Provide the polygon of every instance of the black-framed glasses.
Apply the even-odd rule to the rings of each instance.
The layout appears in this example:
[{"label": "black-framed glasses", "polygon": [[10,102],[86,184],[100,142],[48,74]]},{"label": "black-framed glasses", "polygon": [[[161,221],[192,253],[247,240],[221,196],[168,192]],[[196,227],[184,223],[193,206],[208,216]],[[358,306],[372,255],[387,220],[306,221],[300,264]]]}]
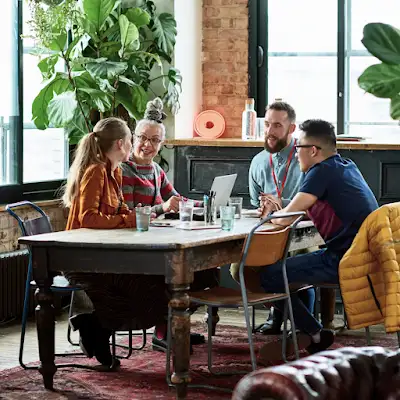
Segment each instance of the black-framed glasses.
[{"label": "black-framed glasses", "polygon": [[307,144],[301,145],[299,144],[294,146],[296,150],[300,148],[310,148],[314,147],[318,149],[319,150],[323,149],[319,146],[311,144]]},{"label": "black-framed glasses", "polygon": [[148,138],[147,136],[143,135],[135,135],[135,137],[140,143],[144,144],[148,141],[154,146],[160,145],[159,144],[163,141],[157,137]]}]

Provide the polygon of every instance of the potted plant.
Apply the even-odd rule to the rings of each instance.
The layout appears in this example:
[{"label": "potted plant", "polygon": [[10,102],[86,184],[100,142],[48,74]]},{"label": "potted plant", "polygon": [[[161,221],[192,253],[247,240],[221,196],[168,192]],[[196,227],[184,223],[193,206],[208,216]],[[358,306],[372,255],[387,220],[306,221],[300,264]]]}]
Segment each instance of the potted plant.
[{"label": "potted plant", "polygon": [[[76,144],[84,134],[91,131],[95,123],[102,117],[119,116],[127,120],[133,129],[136,120],[143,117],[146,104],[150,97],[160,96],[174,115],[178,111],[182,78],[178,70],[171,66],[176,34],[176,23],[172,15],[168,13],[158,14],[153,0],[28,0],[31,12],[30,24],[38,49],[39,60],[38,65],[46,84],[36,97],[32,105],[33,122],[38,129],[45,129],[50,126],[62,128],[66,130],[70,144]],[[56,67],[61,62],[64,68],[60,72]]]},{"label": "potted plant", "polygon": [[381,63],[372,65],[367,68],[358,79],[359,86],[367,92],[377,97],[390,99],[390,114],[392,119],[396,120],[400,120],[400,30],[390,25],[382,23],[369,23],[364,27],[362,42],[367,49],[371,54],[379,59]]}]

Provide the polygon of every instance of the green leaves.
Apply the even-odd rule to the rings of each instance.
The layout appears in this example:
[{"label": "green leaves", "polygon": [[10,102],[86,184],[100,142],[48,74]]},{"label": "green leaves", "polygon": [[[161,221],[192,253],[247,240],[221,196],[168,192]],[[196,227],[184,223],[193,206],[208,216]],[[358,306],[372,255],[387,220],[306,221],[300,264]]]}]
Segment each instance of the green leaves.
[{"label": "green leaves", "polygon": [[93,61],[86,64],[86,70],[91,74],[93,78],[105,78],[109,80],[115,79],[118,75],[122,75],[128,68],[128,64],[125,62],[117,62],[109,61],[105,58],[101,58]]},{"label": "green leaves", "polygon": [[364,90],[372,94],[377,97],[384,98],[391,98],[400,92],[400,65],[389,65],[382,63],[369,66],[358,79],[359,86]]},{"label": "green leaves", "polygon": [[91,25],[92,23],[97,33],[99,32],[108,17],[113,10],[116,4],[116,0],[83,0],[83,8],[86,18]]},{"label": "green leaves", "polygon": [[33,102],[32,107],[32,119],[38,129],[46,129],[49,125],[48,107],[49,103],[53,98],[54,96],[70,90],[72,89],[71,85],[66,74],[62,73],[57,73],[53,80],[46,85],[39,93]]},{"label": "green leaves", "polygon": [[154,35],[155,40],[158,46],[163,52],[168,53],[172,53],[173,49],[175,45],[175,38],[177,33],[176,26],[176,22],[172,15],[167,13],[163,13],[158,16],[154,16],[150,24],[150,27]]},{"label": "green leaves", "polygon": [[48,115],[50,121],[54,127],[63,127],[72,120],[75,110],[77,106],[77,103],[74,91],[66,91],[57,95],[51,99],[48,105]]},{"label": "green leaves", "polygon": [[362,42],[369,52],[383,62],[390,64],[400,64],[400,31],[390,25],[381,23],[370,23],[365,26],[363,32],[363,37]]},{"label": "green leaves", "polygon": [[43,59],[38,63],[38,66],[41,72],[43,79],[46,80],[50,79],[54,74],[55,72],[55,66],[59,58],[60,57],[57,54],[50,56]]},{"label": "green leaves", "polygon": [[370,53],[382,61],[382,63],[369,66],[361,75],[358,79],[358,83],[361,88],[375,96],[381,98],[391,98],[390,113],[392,119],[400,119],[400,31],[390,25],[381,23],[369,23],[364,28],[362,42]]},{"label": "green leaves", "polygon": [[133,52],[139,49],[140,45],[139,38],[139,32],[136,26],[131,22],[128,19],[125,15],[121,15],[119,18],[120,31],[121,35],[121,48],[118,54],[123,59],[128,59]]},{"label": "green leaves", "polygon": [[138,8],[133,8],[128,10],[125,14],[128,20],[132,23],[138,28],[149,25],[151,18],[149,14],[144,10],[140,8],[136,7]]}]

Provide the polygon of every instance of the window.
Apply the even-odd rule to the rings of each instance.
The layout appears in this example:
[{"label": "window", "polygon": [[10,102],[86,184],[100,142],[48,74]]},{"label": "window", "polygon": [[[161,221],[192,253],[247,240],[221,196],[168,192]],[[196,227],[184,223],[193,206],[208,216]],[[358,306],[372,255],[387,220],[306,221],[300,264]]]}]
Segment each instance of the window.
[{"label": "window", "polygon": [[321,118],[332,122],[337,128],[337,133],[341,133],[371,137],[375,134],[398,132],[398,123],[390,119],[388,99],[379,99],[361,90],[356,81],[366,67],[380,61],[369,55],[361,42],[363,28],[366,23],[376,21],[387,23],[397,26],[398,22],[396,18],[400,11],[400,3],[396,0],[382,0],[377,7],[376,0],[261,0],[250,0],[249,64],[250,78],[249,90],[251,98],[255,96],[259,118],[264,115],[265,106],[277,98],[281,98],[290,103],[296,110],[299,122],[309,118]]},{"label": "window", "polygon": [[[32,54],[36,49],[33,40],[24,36],[29,35],[29,26],[27,22],[30,17],[29,8],[26,1],[19,0],[14,2],[6,1],[3,7],[0,28],[3,46],[3,61],[0,66],[2,78],[0,85],[2,94],[0,102],[0,200],[1,204],[27,199],[36,200],[54,198],[68,170],[68,143],[62,129],[48,129],[44,131],[38,130],[31,121],[31,108],[33,100],[44,85],[42,77],[37,66],[38,58]],[[64,68],[60,64],[59,69]]]}]

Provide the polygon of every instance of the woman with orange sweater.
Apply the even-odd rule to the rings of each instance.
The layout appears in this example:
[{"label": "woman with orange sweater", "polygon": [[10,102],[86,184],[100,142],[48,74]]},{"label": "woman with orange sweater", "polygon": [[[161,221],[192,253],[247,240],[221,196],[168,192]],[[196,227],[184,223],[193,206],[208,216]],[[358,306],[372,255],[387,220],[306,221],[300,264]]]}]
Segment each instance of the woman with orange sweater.
[{"label": "woman with orange sweater", "polygon": [[[135,215],[124,203],[122,192],[122,173],[119,164],[128,160],[131,152],[132,144],[132,134],[125,121],[117,118],[107,118],[98,122],[91,133],[84,136],[78,146],[69,174],[63,198],[64,203],[70,210],[66,229],[91,228],[104,229],[127,228],[135,227],[136,223]],[[164,324],[168,308],[168,299],[164,278],[160,276],[77,273],[67,273],[67,278],[71,281],[82,285],[94,305],[95,311],[89,314],[79,314],[69,320],[74,330],[79,329],[81,348],[88,357],[96,357],[99,362],[106,366],[112,365],[112,358],[109,345],[111,330],[126,327],[130,329],[146,329],[158,324]]]}]

